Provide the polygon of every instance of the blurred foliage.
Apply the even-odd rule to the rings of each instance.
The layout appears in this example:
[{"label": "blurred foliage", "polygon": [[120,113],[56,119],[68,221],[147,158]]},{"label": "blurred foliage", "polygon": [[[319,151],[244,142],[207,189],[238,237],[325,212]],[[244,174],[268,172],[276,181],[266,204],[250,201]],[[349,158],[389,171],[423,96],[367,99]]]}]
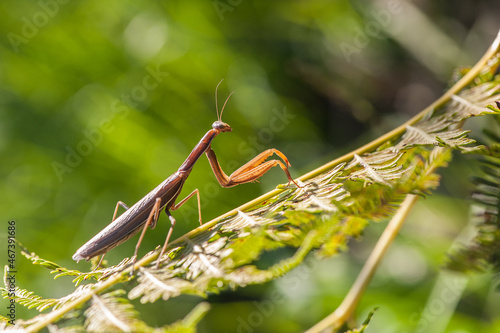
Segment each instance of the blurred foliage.
[{"label": "blurred foliage", "polygon": [[[355,45],[356,38],[388,4],[380,3],[375,9],[369,1],[142,1],[22,1],[5,0],[0,3],[2,37],[0,44],[0,170],[0,206],[5,234],[7,220],[16,220],[17,238],[40,255],[68,267],[82,268],[70,259],[76,249],[110,221],[117,200],[132,204],[175,170],[215,119],[214,87],[223,78],[218,101],[234,90],[223,117],[235,130],[217,139],[213,146],[225,171],[230,172],[264,148],[275,147],[286,153],[292,164],[292,175],[298,175],[396,126],[440,95],[454,67],[473,64],[489,44],[498,29],[498,1],[454,3],[419,1],[395,15],[349,59],[342,51],[341,44]],[[418,326],[418,316],[432,290],[445,252],[468,220],[463,198],[467,196],[467,178],[475,169],[461,156],[443,177],[442,193],[420,204],[372,284],[372,288],[361,305],[362,319],[375,305],[381,305],[367,331],[397,332]],[[308,327],[332,311],[342,298],[382,225],[372,227],[351,253],[294,274],[299,274],[267,284],[209,298],[214,307],[200,323],[200,331],[230,331],[248,321],[257,308],[264,322],[252,331],[292,332]],[[204,159],[200,160],[187,181],[184,194],[198,187],[202,193],[202,212],[205,222],[286,180],[279,171],[271,172],[260,183],[221,190]],[[490,276],[473,276],[448,328],[472,332],[499,329],[498,300],[490,289]],[[73,284],[60,278],[56,287],[51,277],[18,254],[18,286],[39,292],[43,297],[67,294]],[[144,307],[149,325],[164,325],[185,316],[200,299],[184,296],[172,303],[157,303]],[[176,212],[177,224],[174,237],[196,226],[194,201]],[[168,222],[163,215],[155,232],[149,232],[142,246],[143,253],[163,242]],[[277,293],[286,299],[271,317],[256,302]],[[131,241],[110,252],[105,258],[113,264],[132,252],[136,242]],[[70,171],[58,175],[53,162],[67,165],[71,161]],[[19,319],[34,315],[18,308]],[[300,278],[300,292],[289,292]],[[71,151],[81,151],[80,158],[68,157]],[[424,318],[432,323],[438,315],[432,314]],[[278,118],[285,109],[291,117]],[[331,285],[331,275],[338,276],[335,285]],[[226,3],[225,11],[214,5]]]},{"label": "blurred foliage", "polygon": [[[493,117],[491,124],[490,129],[485,130],[485,141],[487,144],[478,162],[481,170],[472,180],[474,186],[474,190],[471,196],[473,203],[471,206],[471,223],[477,227],[477,233],[472,241],[464,246],[453,249],[450,254],[449,259],[446,263],[446,267],[461,272],[474,271],[483,272],[492,271],[496,273],[500,273],[500,221],[499,217],[500,207],[500,136],[496,133],[500,133],[500,117]],[[500,102],[496,103],[500,108]]]}]

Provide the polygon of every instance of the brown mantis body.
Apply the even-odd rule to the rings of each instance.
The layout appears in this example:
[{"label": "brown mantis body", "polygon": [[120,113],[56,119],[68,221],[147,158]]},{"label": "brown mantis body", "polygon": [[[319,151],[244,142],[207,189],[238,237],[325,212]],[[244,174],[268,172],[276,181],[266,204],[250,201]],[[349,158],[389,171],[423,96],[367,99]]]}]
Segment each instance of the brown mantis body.
[{"label": "brown mantis body", "polygon": [[[155,228],[160,212],[163,208],[170,220],[171,225],[161,252],[158,258],[157,267],[168,245],[176,221],[170,212],[177,209],[193,196],[197,194],[200,225],[202,224],[199,192],[197,188],[177,204],[175,202],[184,184],[196,162],[204,152],[207,156],[212,169],[218,181],[222,187],[231,187],[256,180],[274,166],[280,166],[287,175],[289,182],[297,183],[292,179],[288,169],[290,164],[284,154],[275,149],[268,149],[260,154],[228,176],[223,172],[211,147],[212,140],[220,133],[233,131],[229,125],[221,121],[222,113],[229,97],[228,97],[217,120],[212,125],[212,129],[208,131],[194,148],[187,158],[177,171],[165,180],[130,208],[121,202],[117,202],[112,222],[105,228],[75,252],[72,258],[77,261],[84,259],[88,260],[94,256],[103,255],[113,248],[124,242],[136,234],[142,229],[141,235],[136,246],[134,254],[134,263],[141,242],[148,227]],[[115,219],[119,204],[128,210]],[[285,163],[278,160],[264,161],[273,154],[277,154]],[[216,91],[216,97],[218,85]]]}]

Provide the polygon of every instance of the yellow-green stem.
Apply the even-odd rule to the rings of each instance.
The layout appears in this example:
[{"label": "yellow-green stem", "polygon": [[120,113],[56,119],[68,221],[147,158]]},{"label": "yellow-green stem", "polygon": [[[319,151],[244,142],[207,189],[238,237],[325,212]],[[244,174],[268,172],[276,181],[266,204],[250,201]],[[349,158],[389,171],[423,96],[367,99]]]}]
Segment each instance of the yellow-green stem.
[{"label": "yellow-green stem", "polygon": [[319,333],[329,329],[336,329],[343,325],[352,315],[357,305],[369,283],[379,264],[393,240],[397,235],[407,216],[416,202],[418,196],[409,194],[403,202],[398,210],[386,227],[353,285],[341,304],[335,311],[307,331],[305,333]]}]

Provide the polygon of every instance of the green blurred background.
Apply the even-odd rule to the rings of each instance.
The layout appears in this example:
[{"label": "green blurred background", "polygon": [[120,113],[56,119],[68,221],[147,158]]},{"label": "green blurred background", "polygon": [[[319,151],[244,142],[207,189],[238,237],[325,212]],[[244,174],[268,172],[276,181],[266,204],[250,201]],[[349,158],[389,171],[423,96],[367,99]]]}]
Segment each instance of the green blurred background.
[{"label": "green blurred background", "polygon": [[[429,1],[250,1],[25,1],[3,0],[0,4],[2,38],[0,46],[0,201],[2,245],[6,239],[7,220],[16,220],[17,239],[41,257],[78,270],[87,270],[90,264],[71,260],[74,251],[110,222],[116,202],[134,203],[177,169],[216,119],[214,92],[217,83],[224,78],[219,90],[219,108],[230,91],[234,91],[222,118],[233,127],[233,132],[220,135],[212,144],[224,170],[229,174],[262,150],[273,147],[285,152],[292,164],[291,175],[297,177],[401,124],[445,91],[454,68],[476,63],[498,32],[498,1],[439,2]],[[457,155],[455,164],[443,172],[443,184],[435,196],[420,202],[374,279],[357,312],[361,320],[374,306],[380,306],[368,332],[469,332],[500,329],[497,310],[500,305],[489,276],[470,276],[468,280],[438,271],[447,250],[458,236],[466,237],[468,184],[467,177],[475,170],[473,163]],[[350,252],[328,260],[309,259],[308,264],[276,282],[211,296],[212,310],[199,325],[200,332],[295,332],[308,328],[334,310],[348,290],[384,225],[369,226],[362,242],[353,242]],[[260,182],[223,190],[216,181],[204,156],[195,167],[182,192],[187,194],[197,187],[201,190],[203,220],[207,221],[287,181],[280,169],[270,171]],[[44,268],[35,266],[17,254],[17,285],[49,299],[64,296],[73,289],[70,279],[54,279]],[[184,316],[201,298],[184,296],[165,302],[137,306],[149,325],[164,325]],[[195,199],[173,213],[177,220],[176,237],[197,226]],[[139,253],[143,254],[164,241],[169,222],[163,214],[154,232],[148,232]],[[112,264],[133,253],[136,238],[111,251],[105,258]],[[29,318],[37,312],[18,307],[18,318]],[[443,297],[443,289],[455,294],[457,299]],[[284,250],[275,255],[289,256],[294,250]],[[477,130],[484,120],[470,125]]]}]

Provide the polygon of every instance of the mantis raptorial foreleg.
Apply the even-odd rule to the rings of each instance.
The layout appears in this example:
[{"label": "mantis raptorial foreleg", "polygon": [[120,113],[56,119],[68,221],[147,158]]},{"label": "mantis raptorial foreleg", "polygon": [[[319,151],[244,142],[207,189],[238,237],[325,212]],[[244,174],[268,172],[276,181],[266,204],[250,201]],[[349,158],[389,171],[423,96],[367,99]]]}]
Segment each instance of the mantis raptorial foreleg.
[{"label": "mantis raptorial foreleg", "polygon": [[[294,183],[298,187],[300,187],[292,178],[288,170],[290,164],[285,155],[278,150],[273,148],[265,151],[261,153],[235,171],[228,177],[221,168],[217,160],[215,153],[212,148],[208,148],[205,152],[214,173],[218,181],[222,187],[230,187],[249,182],[255,181],[266,173],[270,169],[275,166],[280,166],[285,173],[289,181]],[[270,156],[275,154],[282,158],[285,164],[278,160],[264,161]]]}]

